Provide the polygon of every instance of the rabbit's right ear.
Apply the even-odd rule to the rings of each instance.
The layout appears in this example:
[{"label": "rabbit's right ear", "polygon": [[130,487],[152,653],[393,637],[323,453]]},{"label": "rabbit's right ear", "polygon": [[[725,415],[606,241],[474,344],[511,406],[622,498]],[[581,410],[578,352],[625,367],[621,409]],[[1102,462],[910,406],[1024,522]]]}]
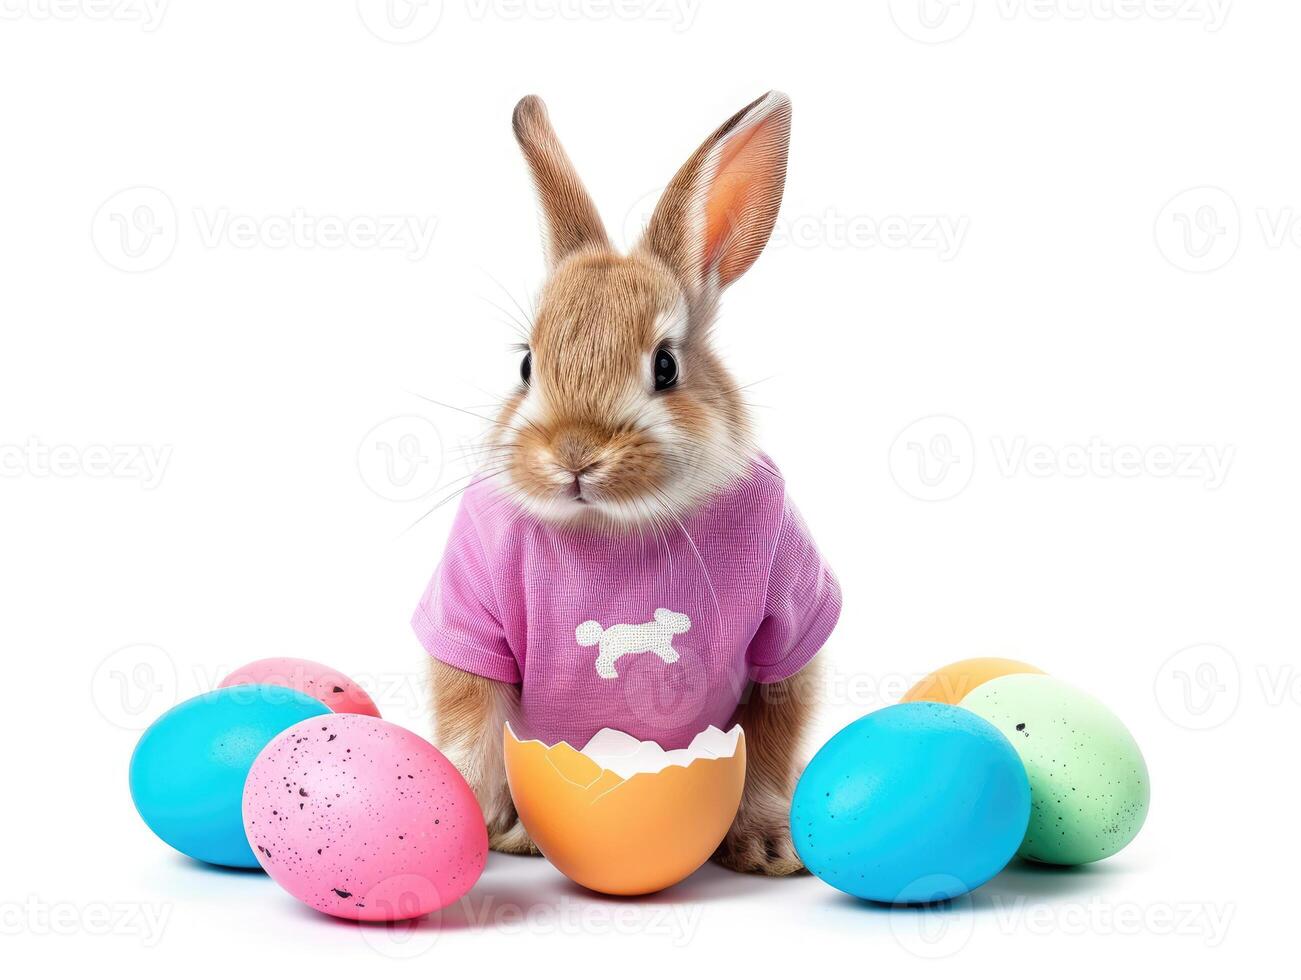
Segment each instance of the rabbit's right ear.
[{"label": "rabbit's right ear", "polygon": [[772,233],[784,188],[791,121],[791,101],[781,92],[769,92],[732,116],[701,145],[666,188],[648,224],[642,245],[670,266],[695,296],[710,299],[742,274],[754,263]]},{"label": "rabbit's right ear", "polygon": [[609,247],[609,241],[598,213],[552,128],[545,105],[537,96],[529,95],[519,101],[513,113],[513,130],[530,168],[542,211],[548,267],[553,268],[570,253],[585,246]]}]

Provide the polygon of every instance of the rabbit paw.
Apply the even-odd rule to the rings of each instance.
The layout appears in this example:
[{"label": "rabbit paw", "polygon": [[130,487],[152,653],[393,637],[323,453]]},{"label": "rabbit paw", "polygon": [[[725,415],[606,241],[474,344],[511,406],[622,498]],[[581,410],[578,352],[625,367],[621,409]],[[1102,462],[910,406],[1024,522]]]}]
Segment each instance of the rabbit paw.
[{"label": "rabbit paw", "polygon": [[740,819],[733,825],[712,859],[722,866],[738,872],[776,876],[786,876],[804,871],[804,865],[796,853],[792,840],[789,826],[782,822],[753,822]]},{"label": "rabbit paw", "polygon": [[507,830],[490,833],[489,840],[490,849],[503,853],[521,855],[538,856],[540,852],[527,833],[521,822],[517,819]]}]

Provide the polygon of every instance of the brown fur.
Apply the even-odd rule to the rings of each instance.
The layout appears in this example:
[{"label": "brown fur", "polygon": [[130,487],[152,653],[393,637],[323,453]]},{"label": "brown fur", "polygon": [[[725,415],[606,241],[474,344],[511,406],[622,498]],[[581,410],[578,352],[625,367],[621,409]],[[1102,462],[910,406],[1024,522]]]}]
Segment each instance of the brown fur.
[{"label": "brown fur", "polygon": [[514,686],[459,670],[431,658],[431,684],[434,696],[435,742],[467,779],[483,811],[492,849],[511,853],[538,853],[519,821],[504,776],[503,747],[503,726],[513,718],[518,705],[518,689]]},{"label": "brown fur", "polygon": [[548,217],[546,248],[549,264],[554,267],[562,257],[586,245],[608,247],[608,240],[597,210],[577,176],[551,125],[545,106],[535,95],[521,99],[514,112],[512,123],[517,140],[529,164],[543,209]]},{"label": "brown fur", "polygon": [[801,769],[800,764],[803,737],[818,705],[820,670],[816,660],[792,677],[769,685],[754,685],[733,719],[746,733],[747,767],[742,803],[732,827],[714,857],[717,862],[736,871],[785,876],[803,869],[795,850],[790,833],[789,814],[791,797]]},{"label": "brown fur", "polygon": [[[623,256],[607,250],[587,248],[562,260],[545,287],[530,338],[540,418],[517,425],[519,399],[508,402],[499,418],[515,449],[509,460],[511,483],[529,495],[542,500],[568,486],[567,472],[583,471],[589,494],[627,504],[668,492],[676,474],[659,441],[637,425],[635,408],[627,404],[642,390],[644,365],[664,338],[655,332],[657,323],[684,300],[681,286],[662,264],[646,253]],[[700,439],[714,421],[722,424],[730,441],[740,447],[749,443],[749,418],[732,382],[703,337],[688,334],[676,352],[685,366],[680,384],[659,397],[680,432]]]},{"label": "brown fur", "polygon": [[[718,291],[726,287],[750,267],[765,246],[774,227],[784,187],[791,118],[790,102],[780,98],[762,121],[725,148],[727,152],[718,152],[721,143],[735,133],[746,117],[770,97],[771,93],[749,104],[721,125],[686,162],[664,191],[648,225],[642,247],[659,256],[696,290],[706,288],[710,266],[714,265]],[[703,198],[705,214],[704,229],[698,229],[688,216],[694,201]],[[718,157],[719,175],[706,187],[706,168],[713,157]]]},{"label": "brown fur", "polygon": [[[516,501],[553,520],[664,527],[748,470],[752,460],[749,418],[735,384],[711,348],[708,338],[720,291],[752,265],[772,232],[784,182],[791,109],[785,98],[770,92],[729,119],[693,154],[668,186],[638,247],[626,256],[613,252],[596,210],[555,134],[542,101],[528,96],[515,108],[514,130],[533,177],[542,209],[549,274],[530,336],[532,381],[505,400],[493,445]],[[748,769],[740,812],[715,858],[735,870],[780,875],[799,870],[787,820],[800,740],[816,702],[809,668],[787,681],[752,688],[735,716],[746,732]],[[537,853],[515,814],[502,769],[502,727],[519,707],[519,688],[436,664],[433,681],[438,742],[462,769],[483,807],[493,848],[514,853]],[[667,391],[649,391],[650,362],[661,345],[670,348],[681,366],[679,383]]]}]

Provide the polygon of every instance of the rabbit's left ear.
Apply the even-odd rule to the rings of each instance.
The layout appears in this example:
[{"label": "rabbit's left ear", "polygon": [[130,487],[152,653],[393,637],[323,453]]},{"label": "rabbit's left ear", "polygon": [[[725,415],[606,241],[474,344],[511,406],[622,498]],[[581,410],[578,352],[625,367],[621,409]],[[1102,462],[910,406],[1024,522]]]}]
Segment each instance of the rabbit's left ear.
[{"label": "rabbit's left ear", "polygon": [[648,224],[642,245],[672,267],[694,293],[707,295],[720,291],[743,274],[754,262],[771,236],[784,188],[791,122],[791,103],[783,93],[769,92],[734,115],[706,140],[667,186]]},{"label": "rabbit's left ear", "polygon": [[553,268],[571,252],[587,246],[609,247],[608,237],[598,213],[554,131],[544,103],[536,96],[529,95],[518,103],[513,114],[513,130],[531,171],[542,211],[548,267]]}]

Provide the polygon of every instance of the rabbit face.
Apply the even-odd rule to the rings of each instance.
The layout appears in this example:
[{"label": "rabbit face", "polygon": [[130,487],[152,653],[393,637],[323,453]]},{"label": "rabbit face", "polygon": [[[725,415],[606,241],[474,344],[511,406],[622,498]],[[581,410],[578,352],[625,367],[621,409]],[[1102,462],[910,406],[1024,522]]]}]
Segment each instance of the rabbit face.
[{"label": "rabbit face", "polygon": [[771,92],[732,117],[696,151],[665,190],[640,244],[627,256],[613,250],[595,208],[558,141],[541,101],[529,96],[516,107],[513,125],[541,200],[549,274],[532,325],[520,388],[506,401],[493,440],[499,466],[515,501],[546,519],[632,525],[670,521],[745,474],[753,459],[747,414],[734,383],[711,348],[708,336],[719,294],[757,258],[772,229],[783,186],[790,113],[785,97]]},{"label": "rabbit face", "polygon": [[530,379],[507,405],[501,420],[501,442],[509,449],[508,478],[524,499],[545,515],[568,520],[599,516],[626,523],[647,520],[666,511],[680,513],[721,485],[745,462],[748,433],[745,411],[726,372],[706,344],[698,343],[689,328],[689,302],[673,276],[651,257],[592,250],[571,255],[557,268],[543,292],[530,338]]}]

